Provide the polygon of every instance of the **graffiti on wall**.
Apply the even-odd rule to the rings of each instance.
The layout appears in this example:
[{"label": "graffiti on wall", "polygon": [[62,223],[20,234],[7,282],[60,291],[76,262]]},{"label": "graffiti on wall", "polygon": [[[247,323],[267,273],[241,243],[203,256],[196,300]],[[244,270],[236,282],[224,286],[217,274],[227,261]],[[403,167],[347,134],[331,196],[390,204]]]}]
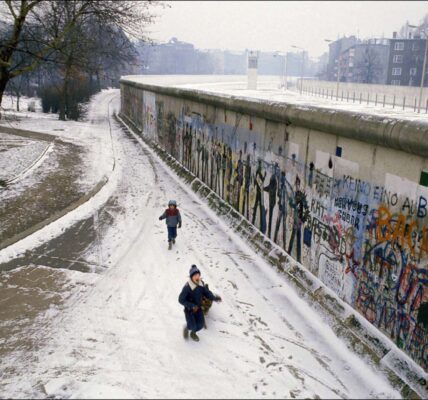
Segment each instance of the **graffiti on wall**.
[{"label": "graffiti on wall", "polygon": [[148,91],[144,91],[143,94],[143,114],[142,112],[143,128],[144,132],[151,138],[154,139],[156,138],[157,126],[157,117],[155,99],[155,94]]},{"label": "graffiti on wall", "polygon": [[[216,117],[209,121],[202,114],[183,108],[179,114],[165,108],[164,102],[155,100],[156,140],[185,166],[258,228],[262,232],[310,270],[340,297],[356,309],[370,322],[389,336],[400,347],[424,368],[428,367],[428,188],[390,174],[370,180],[360,180],[360,167],[357,163],[317,150],[315,159],[304,162],[298,144],[288,141],[288,133],[281,138],[254,131],[251,124],[242,123],[248,120],[237,114],[232,121]],[[133,115],[132,107],[141,105],[141,94],[136,90],[129,96],[137,98],[123,101],[123,109],[130,118],[143,126],[144,117]],[[149,101],[153,107],[153,96]]]}]

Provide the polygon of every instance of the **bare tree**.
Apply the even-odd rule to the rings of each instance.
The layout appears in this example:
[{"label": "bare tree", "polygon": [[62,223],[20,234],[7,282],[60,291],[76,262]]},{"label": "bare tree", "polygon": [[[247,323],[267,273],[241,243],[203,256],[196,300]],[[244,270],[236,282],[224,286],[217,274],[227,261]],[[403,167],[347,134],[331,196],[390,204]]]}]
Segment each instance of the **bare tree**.
[{"label": "bare tree", "polygon": [[[133,45],[124,32],[122,27],[107,21],[103,24],[95,15],[91,15],[87,18],[79,20],[63,39],[63,42],[55,53],[54,58],[58,74],[62,83],[60,87],[60,102],[59,113],[62,120],[70,117],[70,112],[76,117],[76,103],[79,99],[75,96],[71,99],[71,92],[77,93],[76,90],[70,90],[71,84],[76,88],[75,82],[84,82],[88,76],[90,84],[96,76],[98,91],[101,87],[100,74],[106,80],[108,76],[112,79],[125,64],[133,62],[136,58],[136,52]],[[60,25],[67,24],[69,19],[73,19],[77,11],[74,2],[63,2],[58,5],[47,20],[46,31],[54,34]],[[81,94],[89,92],[85,90]]]},{"label": "bare tree", "polygon": [[[149,0],[143,0],[138,2],[106,0],[101,1],[83,0],[54,1],[38,0],[4,0],[0,5],[0,14],[3,24],[0,40],[0,107],[6,86],[10,80],[22,74],[32,71],[43,62],[51,62],[64,63],[65,73],[70,72],[69,58],[57,56],[61,54],[73,54],[79,46],[75,44],[78,40],[77,35],[82,26],[90,22],[102,25],[120,28],[128,35],[145,40],[144,28],[152,21],[154,16],[151,11],[151,6],[156,2]],[[30,56],[25,64],[16,65],[16,52],[24,52]],[[5,26],[11,26],[10,30],[5,29]]]},{"label": "bare tree", "polygon": [[422,32],[428,28],[428,14],[425,14],[421,19],[418,26],[413,30],[409,25],[413,25],[417,21],[411,21],[412,23],[408,21],[406,21],[405,25],[404,23],[398,31],[398,37],[401,38],[409,38],[409,34],[412,33],[412,36],[416,35],[420,35]]},{"label": "bare tree", "polygon": [[362,56],[359,61],[356,62],[355,67],[355,75],[360,83],[369,83],[367,84],[375,83],[381,75],[383,66],[380,58],[378,53],[374,47],[368,46],[364,50]]}]

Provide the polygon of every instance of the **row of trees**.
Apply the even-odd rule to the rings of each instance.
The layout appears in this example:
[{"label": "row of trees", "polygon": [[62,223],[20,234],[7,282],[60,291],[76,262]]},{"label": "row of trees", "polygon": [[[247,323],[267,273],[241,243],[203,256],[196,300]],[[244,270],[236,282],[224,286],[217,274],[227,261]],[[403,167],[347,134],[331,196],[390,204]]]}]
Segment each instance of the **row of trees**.
[{"label": "row of trees", "polygon": [[58,112],[60,119],[77,119],[80,113],[78,104],[100,89],[105,82],[112,83],[125,71],[129,71],[138,58],[131,39],[146,40],[145,27],[154,20],[153,6],[160,4],[149,0],[135,1],[52,0],[4,0],[0,5],[0,107],[6,89],[18,94],[36,89],[41,98],[44,111]]}]

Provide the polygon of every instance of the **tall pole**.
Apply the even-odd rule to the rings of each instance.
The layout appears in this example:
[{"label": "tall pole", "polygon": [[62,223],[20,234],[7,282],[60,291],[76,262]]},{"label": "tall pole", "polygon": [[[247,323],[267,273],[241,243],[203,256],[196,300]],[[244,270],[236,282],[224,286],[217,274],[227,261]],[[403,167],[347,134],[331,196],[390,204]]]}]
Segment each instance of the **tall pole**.
[{"label": "tall pole", "polygon": [[426,71],[426,66],[428,47],[428,37],[426,37],[425,40],[426,41],[425,48],[424,58],[422,72],[421,81],[419,98],[418,113],[420,113],[421,106],[422,102],[422,97],[424,84]]}]

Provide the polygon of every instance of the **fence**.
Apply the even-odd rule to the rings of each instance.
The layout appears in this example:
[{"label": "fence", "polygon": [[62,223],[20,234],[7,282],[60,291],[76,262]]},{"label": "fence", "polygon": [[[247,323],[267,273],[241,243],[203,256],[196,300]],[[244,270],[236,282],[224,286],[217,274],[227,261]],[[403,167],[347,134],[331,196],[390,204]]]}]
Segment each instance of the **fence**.
[{"label": "fence", "polygon": [[303,93],[323,98],[357,104],[373,104],[380,107],[391,107],[394,109],[410,110],[417,112],[428,113],[428,88],[424,88],[422,92],[422,99],[419,110],[420,87],[366,84],[340,82],[337,86],[337,82],[308,79],[299,79],[295,88]]}]

